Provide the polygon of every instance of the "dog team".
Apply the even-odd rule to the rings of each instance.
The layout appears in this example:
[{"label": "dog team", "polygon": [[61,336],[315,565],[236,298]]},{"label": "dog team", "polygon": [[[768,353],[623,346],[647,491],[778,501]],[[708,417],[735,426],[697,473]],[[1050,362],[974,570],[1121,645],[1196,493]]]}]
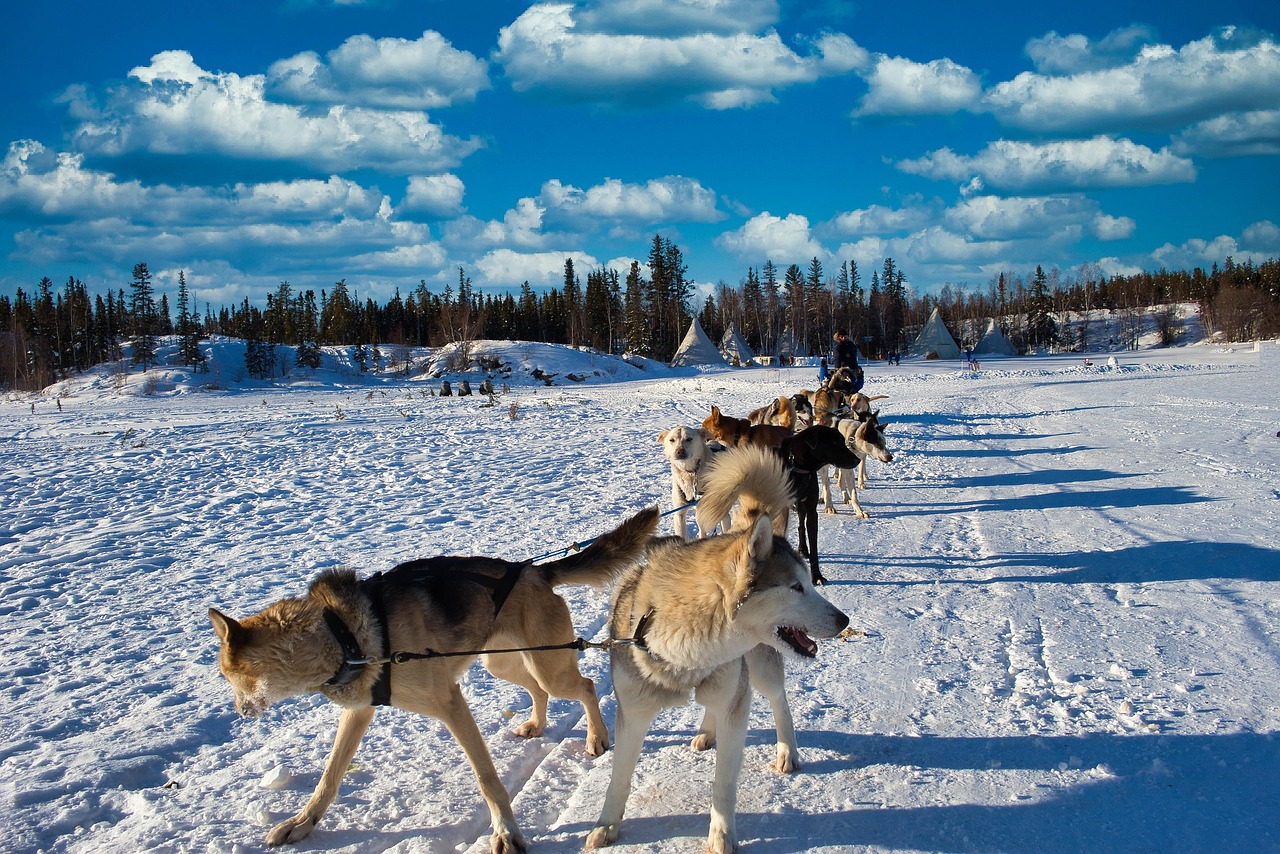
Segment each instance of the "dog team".
[{"label": "dog team", "polygon": [[[865,460],[892,461],[871,397],[842,389],[838,370],[819,389],[782,397],[738,420],[715,408],[700,428],[675,427],[659,434],[671,471],[676,536],[658,536],[658,508],[642,510],[577,553],[540,565],[488,557],[436,557],[413,561],[360,580],[351,570],[328,570],[314,579],[304,597],[283,599],[239,621],[211,607],[208,613],[220,642],[219,669],[233,689],[236,711],[254,718],[282,699],[318,692],[342,708],[335,740],[315,790],[301,811],[268,831],[268,845],[298,842],[312,832],[333,800],[378,706],[388,705],[441,719],[466,756],[490,813],[492,854],[514,854],[528,850],[505,789],[458,682],[477,657],[491,674],[525,688],[531,699],[531,716],[513,730],[521,737],[539,737],[546,726],[549,695],[581,702],[587,718],[586,753],[598,756],[611,746],[593,682],[580,673],[577,655],[586,643],[576,638],[568,606],[554,588],[567,584],[612,585],[608,642],[611,678],[618,705],[612,771],[600,816],[584,845],[593,850],[619,840],[621,822],[645,736],[658,711],[694,700],[706,709],[692,748],[717,748],[707,850],[719,854],[736,850],[736,800],[753,688],[770,702],[776,729],[775,771],[791,774],[801,765],[784,683],[783,654],[815,658],[818,639],[836,637],[850,620],[821,595],[817,548],[818,474],[837,466],[837,483],[863,518],[854,485],[865,485]],[[786,538],[793,506],[798,520],[799,551]],[[696,501],[697,539],[687,536],[687,509]],[[834,513],[828,484],[825,508]]]}]

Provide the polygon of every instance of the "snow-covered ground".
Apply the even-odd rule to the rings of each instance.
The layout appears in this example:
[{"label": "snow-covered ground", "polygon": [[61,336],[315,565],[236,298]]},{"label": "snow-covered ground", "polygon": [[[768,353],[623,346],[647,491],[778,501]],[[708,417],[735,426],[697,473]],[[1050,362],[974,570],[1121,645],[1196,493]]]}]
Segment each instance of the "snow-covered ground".
[{"label": "snow-covered ground", "polygon": [[[824,644],[816,662],[790,664],[788,681],[805,767],[792,777],[771,772],[773,732],[767,705],[757,698],[740,789],[738,826],[744,852],[953,851],[1280,851],[1280,356],[1275,348],[1198,346],[1120,354],[1118,368],[1084,367],[1079,356],[988,360],[976,376],[937,361],[868,366],[867,392],[880,394],[896,461],[875,467],[862,501],[872,517],[822,516],[819,541],[830,597],[865,635]],[[304,588],[316,571],[341,564],[369,574],[406,559],[448,552],[534,557],[595,535],[646,504],[669,509],[669,479],[655,434],[671,425],[700,423],[713,403],[736,415],[815,382],[812,369],[674,370],[514,343],[529,364],[560,375],[549,387],[515,370],[496,399],[433,396],[440,380],[424,376],[368,378],[348,369],[293,375],[287,385],[246,385],[227,375],[209,391],[169,370],[113,378],[107,371],[0,404],[0,844],[5,852],[262,851],[267,827],[299,809],[317,780],[335,729],[337,709],[315,696],[284,702],[259,720],[239,720],[218,672],[209,605],[240,617]],[[460,751],[437,722],[390,709],[379,712],[334,805],[300,851],[484,852],[488,819]],[[547,736],[527,742],[507,732],[528,699],[474,666],[464,686],[534,852],[577,852],[598,815],[612,760],[585,756],[580,707],[556,700]],[[694,706],[662,714],[646,742],[617,852],[701,852],[715,755],[687,749],[700,712]],[[601,638],[608,602],[601,591],[565,589],[580,635]],[[587,651],[581,665],[598,682],[607,721],[615,717],[605,653]]]}]

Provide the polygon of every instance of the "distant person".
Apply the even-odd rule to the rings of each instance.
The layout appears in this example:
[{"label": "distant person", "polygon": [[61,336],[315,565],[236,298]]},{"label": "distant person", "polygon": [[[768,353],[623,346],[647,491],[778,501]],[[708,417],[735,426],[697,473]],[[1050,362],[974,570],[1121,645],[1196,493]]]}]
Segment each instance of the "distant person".
[{"label": "distant person", "polygon": [[834,362],[833,369],[837,370],[843,367],[848,367],[853,372],[858,366],[858,352],[856,344],[849,338],[847,332],[842,329],[835,332],[834,339],[834,349],[833,354]]},{"label": "distant person", "polygon": [[858,363],[858,351],[857,346],[849,337],[846,330],[838,329],[834,336],[833,364],[832,371],[838,371],[842,368],[847,368],[852,380],[852,388],[850,393],[856,393],[862,389],[864,382],[864,375],[863,370]]},{"label": "distant person", "polygon": [[818,380],[819,380],[819,385],[825,385],[828,375],[828,367],[826,358],[823,356],[820,360]]}]

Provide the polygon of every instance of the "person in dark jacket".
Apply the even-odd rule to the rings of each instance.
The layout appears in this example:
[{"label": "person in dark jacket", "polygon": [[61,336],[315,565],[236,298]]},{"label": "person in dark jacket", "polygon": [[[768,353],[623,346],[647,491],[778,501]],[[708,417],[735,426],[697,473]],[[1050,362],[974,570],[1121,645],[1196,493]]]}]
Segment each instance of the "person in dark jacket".
[{"label": "person in dark jacket", "polygon": [[858,365],[858,352],[856,344],[849,338],[847,332],[842,329],[836,332],[834,336],[834,361],[833,370],[837,370],[842,367],[849,367],[852,372]]}]

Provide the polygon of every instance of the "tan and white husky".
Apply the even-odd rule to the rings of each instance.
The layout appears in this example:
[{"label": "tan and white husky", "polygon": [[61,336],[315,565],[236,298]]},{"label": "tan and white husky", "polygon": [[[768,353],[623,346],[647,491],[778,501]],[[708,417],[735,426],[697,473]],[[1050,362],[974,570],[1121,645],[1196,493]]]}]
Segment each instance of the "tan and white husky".
[{"label": "tan and white husky", "polygon": [[[343,707],[335,741],[314,794],[298,814],[274,827],[266,836],[268,845],[298,842],[311,832],[339,791],[339,785],[379,705],[390,705],[440,719],[464,750],[491,814],[493,854],[524,852],[527,846],[516,824],[509,798],[457,682],[477,655],[386,662],[394,652],[447,652],[568,644],[576,639],[567,604],[552,588],[566,584],[605,584],[641,556],[656,527],[659,512],[654,508],[640,512],[581,552],[538,566],[485,557],[440,557],[410,562],[360,581],[350,570],[329,570],[315,579],[305,597],[282,600],[239,622],[211,608],[209,614],[221,643],[219,669],[233,688],[237,711],[253,718],[284,698],[317,692]],[[586,751],[595,756],[607,749],[610,737],[598,706],[594,683],[580,674],[574,648],[547,651],[485,655],[482,661],[493,675],[524,687],[532,697],[533,713],[515,732],[525,737],[540,736],[546,724],[548,694],[580,701],[587,715]]]},{"label": "tan and white husky", "polygon": [[774,526],[792,501],[788,480],[777,453],[749,447],[719,453],[706,478],[706,494],[734,493],[741,504],[730,533],[686,543],[674,537],[657,540],[649,547],[647,563],[626,570],[615,588],[610,623],[612,638],[637,638],[637,645],[611,648],[611,667],[618,708],[612,774],[599,821],[587,839],[587,848],[598,848],[615,843],[645,735],[660,709],[687,703],[690,695],[707,710],[694,747],[718,746],[707,849],[715,854],[734,851],[737,782],[743,755],[752,683],[770,698],[778,725],[778,757],[773,766],[785,772],[795,769],[795,737],[785,699],[780,650],[812,658],[818,649],[812,638],[834,637],[848,625],[848,618],[815,591],[807,565]]}]

